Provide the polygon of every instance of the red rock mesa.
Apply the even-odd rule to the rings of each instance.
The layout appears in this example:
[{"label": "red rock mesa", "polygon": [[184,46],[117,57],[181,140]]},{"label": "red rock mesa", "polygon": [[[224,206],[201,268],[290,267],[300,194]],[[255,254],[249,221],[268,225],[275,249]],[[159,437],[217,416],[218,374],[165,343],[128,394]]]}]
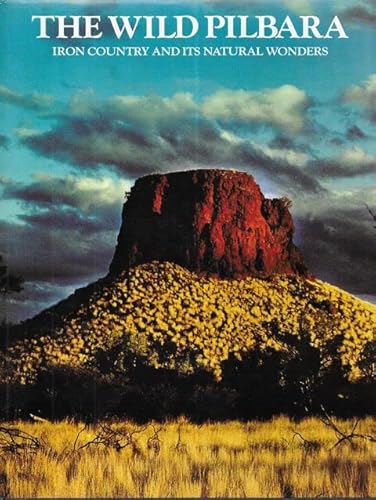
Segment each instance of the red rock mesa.
[{"label": "red rock mesa", "polygon": [[176,263],[196,272],[217,275],[221,277],[268,276],[278,273],[305,275],[307,271],[300,252],[293,242],[294,225],[288,207],[284,200],[265,198],[252,176],[242,172],[211,169],[145,176],[137,180],[124,206],[122,225],[115,254],[110,269],[110,273],[117,273],[132,266],[151,261],[168,261]]}]

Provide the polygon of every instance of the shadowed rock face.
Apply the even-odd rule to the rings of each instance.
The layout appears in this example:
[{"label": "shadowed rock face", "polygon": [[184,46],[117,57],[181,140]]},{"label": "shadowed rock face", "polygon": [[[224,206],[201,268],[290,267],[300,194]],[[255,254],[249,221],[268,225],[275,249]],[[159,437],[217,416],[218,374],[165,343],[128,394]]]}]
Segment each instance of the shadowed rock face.
[{"label": "shadowed rock face", "polygon": [[212,169],[180,172],[163,175],[150,175],[137,180],[124,207],[122,225],[115,254],[110,269],[110,273],[118,273],[132,266],[152,261],[170,261],[200,273],[215,274],[222,277],[267,276],[277,273],[306,275],[306,269],[301,254],[292,241],[294,229],[292,218],[284,201],[265,199],[253,177],[245,173]]}]

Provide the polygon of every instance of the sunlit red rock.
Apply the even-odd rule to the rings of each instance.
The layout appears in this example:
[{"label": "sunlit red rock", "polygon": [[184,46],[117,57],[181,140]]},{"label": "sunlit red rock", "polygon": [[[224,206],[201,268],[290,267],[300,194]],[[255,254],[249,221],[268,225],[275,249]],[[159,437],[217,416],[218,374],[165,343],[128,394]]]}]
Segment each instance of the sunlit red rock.
[{"label": "sunlit red rock", "polygon": [[293,242],[294,225],[285,200],[267,200],[251,175],[241,172],[211,169],[148,176],[138,179],[123,209],[123,220],[116,251],[109,271],[116,273],[135,265],[153,261],[171,261],[198,273],[215,274],[222,277],[265,276],[280,273],[306,275],[306,269],[302,256]]}]

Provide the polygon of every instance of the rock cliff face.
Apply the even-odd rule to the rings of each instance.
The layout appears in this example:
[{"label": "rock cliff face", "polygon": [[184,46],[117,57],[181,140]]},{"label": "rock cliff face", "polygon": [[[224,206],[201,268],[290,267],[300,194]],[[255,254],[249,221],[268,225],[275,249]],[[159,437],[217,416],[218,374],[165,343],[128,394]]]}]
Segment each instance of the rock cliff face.
[{"label": "rock cliff face", "polygon": [[123,219],[116,250],[110,269],[111,273],[116,274],[130,267],[152,261],[171,261],[198,273],[213,274],[221,277],[268,276],[277,273],[298,274],[305,275],[307,271],[300,252],[293,243],[293,221],[285,202],[278,199],[265,199],[253,177],[245,173],[212,169],[180,172],[163,175],[150,175],[137,180],[123,209]]}]

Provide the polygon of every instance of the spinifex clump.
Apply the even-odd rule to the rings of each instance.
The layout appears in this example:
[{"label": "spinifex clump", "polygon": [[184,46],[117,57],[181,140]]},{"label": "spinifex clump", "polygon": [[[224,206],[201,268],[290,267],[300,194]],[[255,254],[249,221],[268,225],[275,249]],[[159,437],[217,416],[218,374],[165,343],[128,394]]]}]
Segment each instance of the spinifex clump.
[{"label": "spinifex clump", "polygon": [[[212,374],[218,381],[223,377],[222,364],[231,357],[241,360],[252,352],[283,352],[288,358],[291,336],[298,340],[308,340],[327,366],[337,362],[346,371],[348,379],[355,380],[367,376],[361,368],[362,353],[375,337],[376,325],[375,307],[362,302],[332,286],[298,277],[277,276],[268,280],[249,277],[242,279],[221,279],[199,276],[175,264],[156,262],[135,267],[121,274],[90,295],[77,309],[63,319],[63,325],[52,331],[46,330],[9,347],[8,356],[13,367],[12,376],[24,383],[32,382],[40,370],[63,365],[95,372],[98,358],[115,347],[119,348],[113,367],[117,372],[122,365],[125,372],[130,368],[123,364],[130,352],[154,368],[174,370],[185,375],[204,370]],[[329,347],[334,340],[338,346],[332,352]]]}]

